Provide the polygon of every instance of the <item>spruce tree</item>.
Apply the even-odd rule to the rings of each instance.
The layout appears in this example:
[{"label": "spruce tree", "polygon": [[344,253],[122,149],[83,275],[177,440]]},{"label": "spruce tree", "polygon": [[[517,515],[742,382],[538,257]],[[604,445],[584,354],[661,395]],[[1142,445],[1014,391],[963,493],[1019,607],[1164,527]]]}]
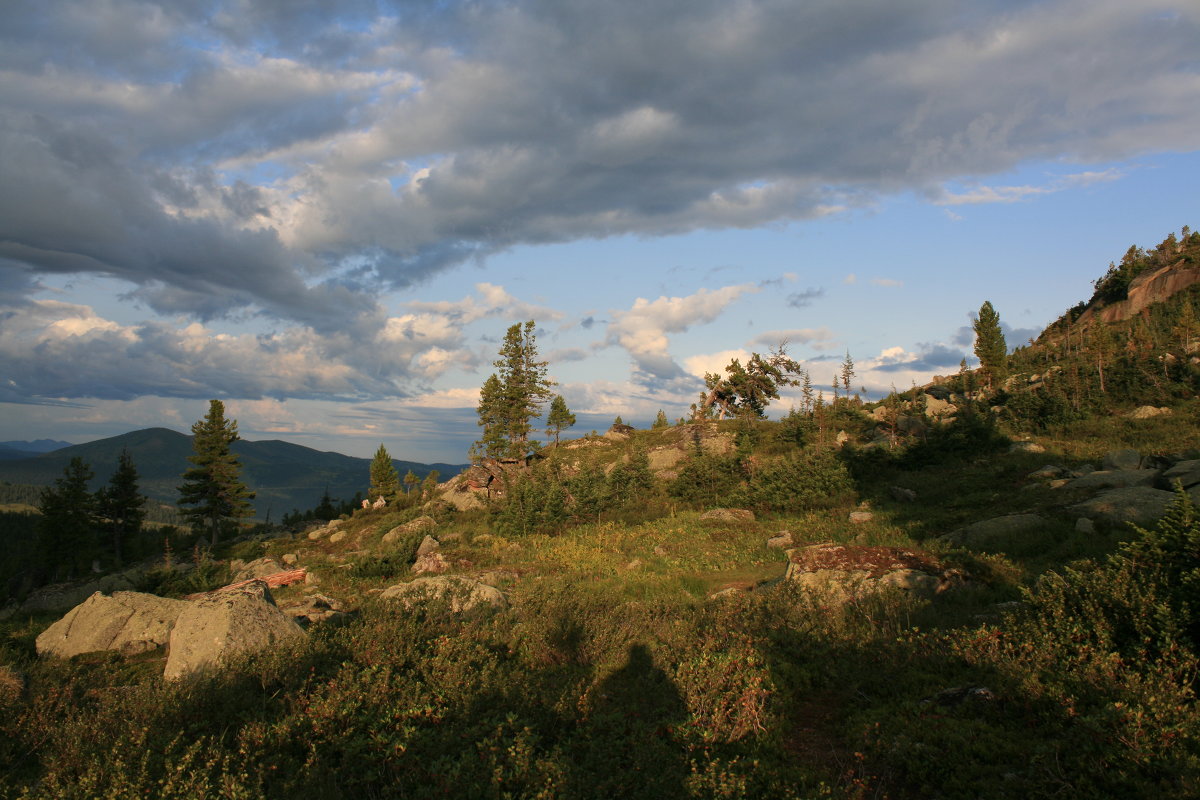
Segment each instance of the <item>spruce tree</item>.
[{"label": "spruce tree", "polygon": [[381,497],[386,501],[394,500],[399,492],[399,478],[391,457],[382,443],[376,452],[370,465],[370,484],[368,492],[368,499],[373,501]]},{"label": "spruce tree", "polygon": [[236,420],[225,420],[224,405],[220,400],[212,399],[207,417],[192,425],[194,454],[187,459],[194,465],[183,474],[184,484],[179,487],[180,497],[178,503],[184,515],[190,518],[196,530],[208,529],[213,547],[218,543],[222,529],[253,513],[250,502],[255,496],[240,479],[241,463],[230,447],[239,437]]},{"label": "spruce tree", "polygon": [[556,395],[551,402],[550,408],[547,418],[547,435],[554,435],[554,443],[558,445],[561,432],[572,426],[576,423],[576,417],[569,409],[562,395]]},{"label": "spruce tree", "polygon": [[43,489],[39,501],[40,518],[38,522],[39,546],[42,565],[53,579],[68,579],[80,576],[87,571],[93,558],[97,555],[96,534],[95,498],[88,489],[88,483],[94,475],[88,464],[79,457],[73,457],[53,486]]},{"label": "spruce tree", "polygon": [[974,352],[979,359],[986,382],[989,388],[995,387],[1007,377],[1007,345],[1000,324],[1000,317],[988,300],[982,304],[973,326],[976,336]]},{"label": "spruce tree", "polygon": [[547,362],[538,359],[533,319],[522,324],[514,324],[508,330],[499,353],[500,357],[494,364],[498,371],[489,377],[481,389],[478,424],[484,428],[482,438],[473,444],[471,451],[474,458],[495,457],[524,460],[536,443],[529,442],[529,434],[532,429],[530,420],[540,415],[542,403],[550,397],[550,387],[554,385],[547,377]]},{"label": "spruce tree", "polygon": [[660,409],[654,422],[651,427],[652,431],[669,427],[670,424],[666,416],[664,411]]},{"label": "spruce tree", "polygon": [[123,449],[119,457],[117,467],[108,485],[96,494],[98,515],[111,537],[114,556],[117,564],[123,563],[123,544],[140,532],[145,516],[146,497],[140,493],[138,482],[139,477],[133,460],[127,450]]}]

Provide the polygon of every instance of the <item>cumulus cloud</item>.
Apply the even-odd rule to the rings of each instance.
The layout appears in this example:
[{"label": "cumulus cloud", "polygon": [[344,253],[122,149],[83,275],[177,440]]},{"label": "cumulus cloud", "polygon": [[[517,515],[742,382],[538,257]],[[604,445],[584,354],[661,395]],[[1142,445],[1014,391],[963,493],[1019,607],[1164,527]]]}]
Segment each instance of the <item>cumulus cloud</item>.
[{"label": "cumulus cloud", "polygon": [[557,3],[443,4],[420,9],[360,1],[293,4],[220,0],[210,3],[63,0],[51,16],[35,2],[7,8],[0,47],[0,256],[34,273],[96,272],[131,282],[133,296],[163,313],[186,313],[202,320],[247,310],[329,328],[372,309],[371,292],[414,285],[440,270],[520,245],[622,235],[657,235],[802,220],[868,204],[882,196],[915,190],[942,204],[1010,202],[1118,176],[1100,171],[1050,177],[1044,185],[990,186],[979,179],[1037,159],[1098,160],[1195,147],[1200,111],[1194,69],[1200,10],[1179,0],[1132,3],[1104,0],[960,4],[906,0],[885,6],[672,0],[617,6],[572,0]]},{"label": "cumulus cloud", "polygon": [[612,311],[612,320],[608,325],[606,341],[623,347],[633,359],[636,369],[648,379],[661,380],[678,379],[686,375],[669,353],[669,340],[667,334],[684,332],[693,326],[712,322],[732,303],[744,294],[760,291],[752,284],[742,284],[713,290],[702,289],[691,295],[683,297],[660,297],[652,301],[639,297],[628,311]]}]

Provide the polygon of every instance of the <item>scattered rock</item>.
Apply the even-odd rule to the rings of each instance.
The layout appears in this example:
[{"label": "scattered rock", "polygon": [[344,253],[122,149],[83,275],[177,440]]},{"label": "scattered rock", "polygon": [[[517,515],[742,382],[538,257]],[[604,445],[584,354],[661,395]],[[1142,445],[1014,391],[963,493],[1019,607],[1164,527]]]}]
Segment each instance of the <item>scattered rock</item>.
[{"label": "scattered rock", "polygon": [[1155,407],[1146,405],[1137,408],[1130,412],[1127,416],[1132,419],[1147,419],[1160,416],[1172,415],[1172,409],[1168,407]]},{"label": "scattered rock", "polygon": [[686,457],[685,452],[676,447],[657,447],[651,449],[646,453],[650,470],[655,473],[671,470]]},{"label": "scattered rock", "polygon": [[1075,528],[1075,532],[1083,534],[1093,534],[1095,531],[1095,525],[1093,521],[1086,517],[1081,517],[1076,521]]},{"label": "scattered rock", "polygon": [[745,509],[734,509],[718,508],[702,513],[699,519],[703,521],[713,521],[735,523],[753,522],[755,519],[753,512]]},{"label": "scattered rock", "polygon": [[917,498],[917,494],[914,490],[896,485],[889,487],[889,492],[893,499],[899,502],[914,502]]},{"label": "scattered rock", "polygon": [[1110,471],[1121,470],[1138,470],[1141,465],[1141,455],[1137,450],[1129,448],[1112,450],[1104,457],[1101,469]]},{"label": "scattered rock", "polygon": [[662,545],[658,545],[654,547],[654,552],[656,556],[663,557],[667,556],[669,553],[668,549]]},{"label": "scattered rock", "polygon": [[1015,514],[979,521],[939,537],[942,541],[972,549],[986,549],[1004,545],[1007,538],[1016,535],[1021,535],[1040,530],[1047,525],[1047,520],[1036,514]]},{"label": "scattered rock", "polygon": [[1061,488],[1066,486],[1070,483],[1070,479],[1062,478],[1064,479],[1056,479],[1049,482],[1048,485],[1050,488],[1055,489]]},{"label": "scattered rock", "polygon": [[282,563],[286,566],[295,566],[298,562],[298,556],[294,553],[286,553],[281,556]]},{"label": "scattered rock", "polygon": [[169,679],[182,678],[219,665],[233,655],[265,649],[280,643],[305,636],[303,629],[291,618],[277,608],[266,584],[259,580],[236,588],[215,592],[202,599],[185,604],[170,633],[169,654],[163,676]]},{"label": "scattered rock", "polygon": [[1009,453],[1045,453],[1045,448],[1036,442],[1024,441],[1016,441],[1011,444],[1009,448]]},{"label": "scattered rock", "polygon": [[1159,471],[1150,469],[1146,470],[1131,468],[1129,469],[1110,469],[1094,471],[1072,480],[1067,484],[1067,488],[1074,489],[1115,489],[1154,485],[1159,477]]},{"label": "scattered rock", "polygon": [[1068,472],[1064,467],[1056,465],[1048,464],[1035,471],[1028,473],[1027,477],[1036,480],[1044,480],[1057,478]]},{"label": "scattered rock", "polygon": [[418,578],[410,582],[395,585],[386,589],[380,594],[381,598],[396,600],[406,608],[410,608],[421,602],[448,600],[452,612],[464,612],[487,606],[498,609],[502,609],[508,607],[508,601],[500,591],[492,586],[460,576],[441,576],[439,577]]},{"label": "scattered rock", "polygon": [[[97,592],[108,594],[120,591],[133,591],[135,587],[126,574],[118,573],[104,576],[85,583],[76,585],[58,584],[42,587],[31,594],[19,607],[22,612],[66,611],[78,605]],[[190,564],[184,568],[190,568]]]},{"label": "scattered rock", "polygon": [[961,576],[952,576],[940,566],[932,556],[894,547],[846,545],[831,543],[823,543],[786,551],[790,562],[784,580],[793,581],[832,602],[844,602],[858,596],[890,587],[925,596],[931,596],[961,582]]},{"label": "scattered rock", "polygon": [[341,621],[347,617],[344,605],[340,601],[322,594],[311,594],[299,601],[280,609],[287,615],[295,619],[297,623],[304,627],[317,623]]},{"label": "scattered rock", "polygon": [[440,548],[440,542],[430,535],[426,535],[416,550],[416,554],[418,557],[438,551]]},{"label": "scattered rock", "polygon": [[1143,526],[1152,524],[1161,517],[1175,495],[1171,492],[1144,486],[1114,489],[1102,493],[1088,500],[1069,507],[1070,511],[1085,517],[1098,524],[1111,527],[1124,526],[1127,522]]},{"label": "scattered rock", "polygon": [[166,645],[172,628],[187,602],[144,593],[120,591],[108,596],[98,591],[40,634],[34,644],[39,655],[67,658],[83,653],[99,651],[116,651],[128,654],[144,652]]},{"label": "scattered rock", "polygon": [[284,566],[276,559],[269,557],[263,557],[245,564],[234,570],[231,562],[231,583],[256,578],[260,578],[279,573],[284,571]]},{"label": "scattered rock", "polygon": [[625,570],[635,570],[641,567],[643,563],[640,558],[635,558],[629,562],[625,566]]},{"label": "scattered rock", "polygon": [[388,545],[409,534],[431,529],[436,528],[437,523],[434,518],[427,516],[421,516],[407,523],[398,526],[385,533],[381,540]]},{"label": "scattered rock", "polygon": [[860,524],[872,521],[874,517],[873,513],[869,511],[854,511],[849,513],[848,520],[853,524]]},{"label": "scattered rock", "polygon": [[446,572],[450,566],[444,555],[438,551],[434,550],[418,556],[415,561],[411,569],[414,574],[422,574],[426,573],[435,574],[440,574]]},{"label": "scattered rock", "polygon": [[1178,481],[1187,489],[1200,484],[1200,460],[1180,461],[1162,473],[1161,477],[1166,483],[1168,487],[1174,487]]},{"label": "scattered rock", "polygon": [[791,547],[795,544],[793,536],[790,531],[785,530],[780,532],[775,536],[770,538],[766,541],[767,548],[782,549],[786,549]]}]

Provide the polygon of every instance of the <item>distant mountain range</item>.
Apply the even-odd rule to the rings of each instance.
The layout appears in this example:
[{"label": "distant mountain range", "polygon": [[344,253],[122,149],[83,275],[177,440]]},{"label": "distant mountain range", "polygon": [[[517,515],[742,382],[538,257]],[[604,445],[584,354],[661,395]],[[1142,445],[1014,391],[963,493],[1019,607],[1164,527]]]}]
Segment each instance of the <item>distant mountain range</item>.
[{"label": "distant mountain range", "polygon": [[[257,495],[254,505],[257,518],[278,520],[286,513],[316,507],[327,488],[333,498],[349,499],[357,492],[367,493],[370,459],[352,457],[333,452],[324,452],[277,440],[255,441],[239,440],[232,446],[243,464],[242,479]],[[0,455],[0,482],[46,486],[61,476],[70,459],[78,456],[88,463],[95,474],[93,489],[105,484],[111,477],[122,449],[128,450],[137,468],[142,492],[152,499],[173,505],[178,497],[177,489],[192,453],[192,437],[166,428],[150,428],[79,445],[67,445],[33,456],[28,450],[14,459]],[[459,473],[468,465],[432,464],[393,460],[401,478],[411,469],[421,479],[436,469],[442,481]],[[1,447],[20,453],[13,446],[39,443],[0,443]]]},{"label": "distant mountain range", "polygon": [[12,441],[0,442],[0,460],[7,460],[22,459],[71,446],[69,442],[45,439],[40,439],[33,441]]}]

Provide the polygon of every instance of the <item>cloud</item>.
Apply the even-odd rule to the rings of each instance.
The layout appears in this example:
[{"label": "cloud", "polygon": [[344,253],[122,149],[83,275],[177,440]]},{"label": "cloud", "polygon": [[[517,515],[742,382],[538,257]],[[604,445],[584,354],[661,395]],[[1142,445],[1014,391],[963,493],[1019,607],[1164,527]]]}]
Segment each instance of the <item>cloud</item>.
[{"label": "cloud", "polygon": [[835,335],[828,327],[779,330],[768,331],[756,337],[747,346],[775,347],[783,341],[789,345],[806,345],[816,350],[828,350],[835,346]]},{"label": "cloud", "polygon": [[712,322],[733,302],[743,295],[760,291],[753,283],[723,287],[716,290],[702,289],[686,297],[660,297],[652,301],[638,297],[628,311],[612,311],[612,320],[608,325],[606,342],[622,346],[634,360],[635,368],[648,379],[659,380],[680,378],[686,375],[668,352],[669,342],[667,334],[684,332],[693,326]]},{"label": "cloud", "polygon": [[825,292],[823,288],[811,287],[802,291],[789,294],[786,300],[788,306],[795,308],[801,308],[809,306],[817,299],[823,297]]},{"label": "cloud", "polygon": [[1200,15],[1191,4],[1163,0],[1154,5],[1088,0],[975,4],[967,14],[955,4],[909,0],[868,9],[852,4],[657,2],[615,7],[587,2],[429,5],[418,11],[360,0],[307,3],[301,12],[284,3],[63,0],[50,17],[36,2],[7,8],[0,51],[0,254],[33,275],[90,272],[130,282],[130,296],[163,313],[206,319],[248,312],[331,330],[373,308],[377,291],[414,286],[441,270],[518,246],[622,235],[650,236],[808,220],[912,190],[945,205],[1017,201],[1117,177],[1101,170],[1051,177],[1045,185],[991,186],[979,179],[1037,160],[1099,161],[1194,147],[1200,112],[1194,70]]},{"label": "cloud", "polygon": [[849,273],[844,277],[842,282],[845,284],[850,285],[856,284],[858,279],[856,273]]},{"label": "cloud", "polygon": [[899,287],[903,286],[903,281],[887,278],[875,277],[870,280],[871,285],[886,287]]},{"label": "cloud", "polygon": [[43,402],[87,398],[129,400],[142,395],[184,398],[224,397],[254,399],[265,397],[346,400],[389,397],[400,398],[423,391],[426,384],[451,370],[472,370],[479,363],[476,354],[464,345],[462,329],[453,318],[427,313],[359,320],[355,328],[337,333],[322,333],[308,327],[293,327],[271,334],[223,334],[197,322],[180,327],[158,322],[124,326],[100,316],[88,306],[43,300],[0,309],[0,362],[6,366],[5,399],[10,402]]}]

